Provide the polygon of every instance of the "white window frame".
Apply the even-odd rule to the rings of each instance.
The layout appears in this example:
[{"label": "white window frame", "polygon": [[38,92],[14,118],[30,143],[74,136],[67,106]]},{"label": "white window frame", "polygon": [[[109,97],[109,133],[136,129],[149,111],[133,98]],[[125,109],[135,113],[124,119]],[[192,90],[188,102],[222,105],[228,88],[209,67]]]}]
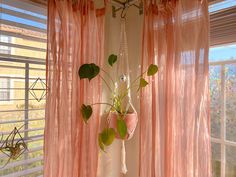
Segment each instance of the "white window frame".
[{"label": "white window frame", "polygon": [[226,146],[231,146],[236,147],[236,142],[230,141],[226,139],[226,113],[225,115],[226,107],[226,102],[225,77],[225,65],[234,64],[236,64],[236,59],[234,59],[232,60],[223,61],[211,62],[208,64],[211,66],[221,66],[221,71],[220,75],[221,83],[221,112],[220,119],[221,117],[220,126],[220,138],[211,137],[211,142],[219,144],[221,148],[220,158],[221,166],[221,177],[227,177],[225,176],[226,168]]}]

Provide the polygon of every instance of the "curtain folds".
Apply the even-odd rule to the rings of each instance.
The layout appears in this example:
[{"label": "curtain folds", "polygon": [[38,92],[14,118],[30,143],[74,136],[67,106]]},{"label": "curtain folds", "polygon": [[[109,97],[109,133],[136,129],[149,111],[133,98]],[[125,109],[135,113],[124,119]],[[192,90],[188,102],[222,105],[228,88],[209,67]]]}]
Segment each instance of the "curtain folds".
[{"label": "curtain folds", "polygon": [[142,52],[142,72],[144,72],[150,63],[156,63],[159,67],[159,71],[158,75],[149,80],[150,85],[141,92],[140,112],[140,154],[139,177],[211,177],[211,167],[210,132],[209,106],[208,71],[208,4],[207,0],[189,0],[167,1],[159,6],[153,1],[146,0],[144,3],[145,12],[144,17]]},{"label": "curtain folds", "polygon": [[97,77],[90,82],[79,79],[78,72],[79,66],[85,63],[95,63],[100,66],[103,64],[104,40],[104,17],[105,9],[95,9],[93,1],[81,0],[76,1],[68,0],[48,0],[48,38],[47,69],[47,85],[49,88],[47,96],[45,132],[44,159],[44,177],[97,177],[98,155],[98,149],[97,140],[100,122],[100,106],[93,107],[93,114],[89,122],[86,126],[81,118],[80,108],[81,104],[100,102],[101,96],[101,80]]}]

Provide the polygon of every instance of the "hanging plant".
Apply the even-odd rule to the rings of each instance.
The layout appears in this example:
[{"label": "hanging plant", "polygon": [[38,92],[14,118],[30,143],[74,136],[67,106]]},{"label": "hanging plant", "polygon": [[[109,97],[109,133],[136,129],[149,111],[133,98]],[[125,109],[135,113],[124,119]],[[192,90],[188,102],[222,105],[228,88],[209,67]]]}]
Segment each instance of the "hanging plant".
[{"label": "hanging plant", "polygon": [[11,160],[15,160],[19,158],[26,150],[28,150],[27,146],[19,131],[24,125],[19,128],[17,128],[15,127],[8,136],[4,139],[3,140],[3,135],[1,136],[0,145],[0,152],[1,152],[7,156],[8,158],[7,162],[1,167],[0,168],[4,168],[10,161]]},{"label": "hanging plant", "polygon": [[[129,113],[129,109],[125,108],[124,110],[124,105],[122,105],[126,96],[128,95],[130,89],[134,89],[138,92],[149,84],[145,79],[145,76],[150,77],[154,75],[159,71],[157,65],[152,64],[148,67],[147,71],[138,76],[135,80],[132,81],[128,88],[125,89],[118,93],[116,91],[114,81],[108,72],[107,72],[95,64],[91,63],[89,64],[84,64],[80,67],[78,72],[80,79],[88,79],[89,83],[94,77],[100,76],[110,91],[112,96],[111,103],[107,102],[99,103],[93,103],[89,105],[82,104],[81,108],[81,112],[83,120],[87,125],[89,120],[92,115],[93,111],[92,106],[104,104],[109,107],[109,113],[106,119],[106,125],[103,130],[99,133],[98,140],[99,145],[101,150],[105,151],[105,147],[111,145],[115,138],[122,139],[124,140],[128,138],[127,135],[129,130],[128,121]],[[108,63],[112,68],[117,61],[117,55],[111,54],[108,59]],[[101,71],[108,76],[108,77],[113,84],[113,87],[110,86],[101,73]],[[108,118],[109,114],[110,116],[115,115],[116,119],[115,123],[112,126]],[[121,76],[121,80],[126,80],[125,76]]]}]

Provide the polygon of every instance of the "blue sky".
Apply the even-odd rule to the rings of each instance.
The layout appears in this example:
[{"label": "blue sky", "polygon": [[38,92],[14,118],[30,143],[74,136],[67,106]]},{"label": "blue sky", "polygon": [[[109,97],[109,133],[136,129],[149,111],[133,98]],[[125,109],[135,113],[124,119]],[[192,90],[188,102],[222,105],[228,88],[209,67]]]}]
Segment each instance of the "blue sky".
[{"label": "blue sky", "polygon": [[25,19],[10,15],[6,14],[1,13],[3,14],[1,14],[1,19],[7,20],[9,21],[16,22],[27,25],[35,27],[42,29],[46,29],[48,27],[46,26],[48,25],[44,24],[30,20]]},{"label": "blue sky", "polygon": [[[46,25],[41,23],[26,19],[21,18],[14,16],[3,13],[0,13],[1,20],[2,19],[14,22],[16,22],[27,25],[36,27],[42,29],[46,29],[47,27]],[[21,9],[17,8],[3,4],[0,3],[0,6],[5,9],[11,10],[22,13],[36,17],[43,19],[47,19],[47,17],[43,15],[31,12],[32,11],[28,11]]]},{"label": "blue sky", "polygon": [[43,15],[29,11],[22,9],[21,9],[14,7],[3,4],[0,3],[2,8],[10,10],[14,10],[14,11],[26,14],[37,17],[44,19],[47,19],[47,17]]},{"label": "blue sky", "polygon": [[227,8],[231,7],[236,5],[236,0],[225,0],[222,2],[216,3],[212,5],[209,6],[209,12],[212,13],[212,12]]},{"label": "blue sky", "polygon": [[[226,60],[235,59],[236,61],[236,43],[234,44],[217,47],[214,47],[210,48],[209,53],[209,60],[211,61],[215,61]],[[36,27],[42,29],[46,29],[47,27],[46,25],[41,23],[26,19],[21,18],[3,13],[0,13],[0,18],[6,20],[23,24]],[[218,3],[209,6],[209,11],[210,13],[214,13],[214,11],[216,11],[233,6],[236,6],[236,0],[226,0],[223,2]],[[43,19],[47,19],[47,17],[46,16],[21,9],[13,7],[3,4],[0,3],[0,6],[3,8],[16,11],[22,13],[26,14]]]},{"label": "blue sky", "polygon": [[232,44],[230,45],[226,45],[218,47],[214,47],[210,48],[209,53],[209,60],[212,61],[219,61],[232,60],[232,59],[236,60],[236,44]]}]

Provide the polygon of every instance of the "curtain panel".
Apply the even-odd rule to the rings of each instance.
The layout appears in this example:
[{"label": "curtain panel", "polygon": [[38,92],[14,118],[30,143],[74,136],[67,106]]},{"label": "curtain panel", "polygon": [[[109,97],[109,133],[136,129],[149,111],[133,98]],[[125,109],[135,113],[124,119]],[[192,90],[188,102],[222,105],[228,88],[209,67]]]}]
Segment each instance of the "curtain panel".
[{"label": "curtain panel", "polygon": [[151,85],[141,91],[140,114],[140,144],[139,177],[211,177],[211,161],[210,138],[209,98],[208,77],[208,33],[209,29],[208,18],[208,4],[207,0],[176,0],[163,1],[160,5],[154,1],[144,0],[144,6],[145,10],[144,17],[142,50],[142,74],[149,64],[154,63],[159,66],[159,74],[150,79],[146,78]]},{"label": "curtain panel", "polygon": [[101,96],[101,80],[97,77],[90,82],[79,79],[78,72],[79,66],[85,63],[95,63],[102,66],[104,57],[104,19],[105,9],[95,9],[93,1],[87,0],[48,0],[48,42],[47,63],[47,85],[49,89],[47,95],[45,132],[44,159],[44,177],[96,177],[98,164],[98,147],[97,140],[100,122],[100,106],[94,107],[91,119],[87,125],[83,122],[80,110],[81,105],[96,102],[100,102]]}]

